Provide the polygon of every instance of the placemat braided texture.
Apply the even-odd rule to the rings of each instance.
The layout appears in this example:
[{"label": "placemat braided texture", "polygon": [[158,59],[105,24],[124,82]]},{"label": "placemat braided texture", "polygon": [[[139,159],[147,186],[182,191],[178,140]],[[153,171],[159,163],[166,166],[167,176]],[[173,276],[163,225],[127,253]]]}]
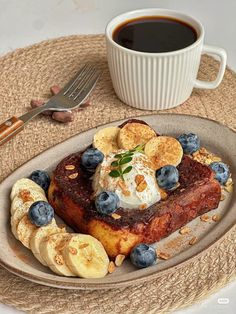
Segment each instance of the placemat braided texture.
[{"label": "placemat braided texture", "polygon": [[[119,101],[113,91],[106,62],[105,45],[104,37],[101,35],[73,36],[46,41],[30,47],[18,50],[5,56],[0,59],[0,121],[14,115],[21,115],[29,109],[29,103],[32,98],[47,98],[49,94],[49,87],[54,84],[63,85],[85,62],[92,62],[103,70],[103,74],[90,100],[91,105],[82,111],[76,112],[76,117],[73,123],[66,125],[54,122],[50,118],[43,116],[38,117],[11,141],[0,148],[0,181],[20,165],[44,150],[86,129],[115,120],[146,114],[151,114],[155,112],[137,110],[127,106]],[[0,301],[18,308],[28,313],[146,313],[165,313],[183,306],[189,305],[207,296],[224,285],[236,276],[236,227],[226,235],[222,241],[173,273],[162,275],[156,280],[142,285],[107,291],[84,291],[62,290],[43,286],[29,282],[11,274],[7,271],[0,267]],[[223,82],[217,90],[195,90],[190,99],[180,106],[166,112],[182,113],[202,116],[217,120],[236,130],[236,77],[234,73],[227,69]],[[203,56],[199,77],[203,79],[213,79],[217,73],[218,65],[211,57]]]}]

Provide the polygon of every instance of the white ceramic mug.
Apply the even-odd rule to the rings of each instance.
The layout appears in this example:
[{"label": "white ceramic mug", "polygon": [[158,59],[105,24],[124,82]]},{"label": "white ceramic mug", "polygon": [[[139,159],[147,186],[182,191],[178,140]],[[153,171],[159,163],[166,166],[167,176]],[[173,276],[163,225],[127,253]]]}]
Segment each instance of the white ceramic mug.
[{"label": "white ceramic mug", "polygon": [[[127,12],[116,17],[109,22],[106,28],[107,55],[109,68],[114,89],[118,97],[124,102],[129,105],[140,109],[153,110],[158,110],[172,108],[182,103],[189,98],[192,92],[193,88],[213,89],[217,87],[222,80],[225,70],[227,57],[225,51],[221,48],[204,45],[204,29],[201,23],[194,18],[179,12],[165,9],[154,8],[152,9],[144,9]],[[193,27],[197,33],[197,40],[191,45],[185,48],[171,52],[157,53],[140,52],[123,47],[116,43],[113,39],[113,32],[118,26],[126,21],[137,18],[148,16],[162,16],[174,18],[185,22]],[[220,59],[220,66],[219,71],[215,80],[210,82],[197,80],[197,76],[202,52],[217,55]]]}]

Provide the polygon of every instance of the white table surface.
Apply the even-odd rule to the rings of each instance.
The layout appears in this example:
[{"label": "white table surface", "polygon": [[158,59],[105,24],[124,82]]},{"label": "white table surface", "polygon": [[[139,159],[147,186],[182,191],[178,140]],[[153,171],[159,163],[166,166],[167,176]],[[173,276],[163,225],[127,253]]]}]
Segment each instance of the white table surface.
[{"label": "white table surface", "polygon": [[[72,34],[102,33],[108,21],[117,14],[130,10],[141,8],[154,7],[160,7],[179,10],[192,15],[199,19],[205,27],[206,31],[206,43],[212,45],[220,46],[226,49],[228,56],[228,64],[232,69],[236,71],[236,20],[235,16],[236,8],[236,0],[42,0],[38,1],[34,0],[0,0],[0,54],[2,55],[19,47],[21,47],[47,39]],[[178,314],[200,314],[204,313],[213,314],[224,313],[231,314],[236,313],[236,281],[235,281],[199,304],[174,312]],[[0,303],[0,314],[8,314],[23,313]]]}]

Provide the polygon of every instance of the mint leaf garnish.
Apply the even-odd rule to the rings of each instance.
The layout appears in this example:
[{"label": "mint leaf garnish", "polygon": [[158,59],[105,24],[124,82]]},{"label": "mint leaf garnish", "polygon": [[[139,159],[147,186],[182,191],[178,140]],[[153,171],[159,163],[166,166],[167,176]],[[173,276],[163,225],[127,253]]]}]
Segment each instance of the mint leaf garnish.
[{"label": "mint leaf garnish", "polygon": [[116,178],[121,176],[121,175],[120,171],[116,170],[112,170],[109,174],[110,176]]}]

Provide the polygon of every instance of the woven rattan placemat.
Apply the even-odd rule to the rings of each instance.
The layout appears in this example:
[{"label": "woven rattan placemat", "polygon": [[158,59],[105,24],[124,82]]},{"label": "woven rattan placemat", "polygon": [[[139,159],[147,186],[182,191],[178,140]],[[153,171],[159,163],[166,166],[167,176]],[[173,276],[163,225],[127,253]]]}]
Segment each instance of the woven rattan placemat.
[{"label": "woven rattan placemat", "polygon": [[[90,36],[71,36],[48,41],[10,53],[0,59],[0,121],[14,115],[20,115],[29,109],[29,103],[32,98],[45,98],[49,96],[49,87],[55,84],[62,85],[86,62],[93,62],[103,70],[103,74],[90,100],[91,105],[82,111],[78,111],[74,122],[66,125],[55,122],[44,116],[38,117],[10,142],[0,147],[0,181],[23,163],[48,148],[86,129],[114,120],[154,113],[135,109],[125,105],[119,101],[113,91],[106,62],[105,45],[104,37],[100,35]],[[173,272],[162,275],[156,280],[138,286],[134,286],[121,289],[102,291],[84,291],[62,290],[39,285],[32,283],[13,275],[4,269],[0,267],[0,301],[18,308],[29,313],[139,313],[166,313],[174,309],[191,304],[207,296],[223,286],[236,276],[236,228],[233,228],[217,245],[209,249],[186,265]],[[191,114],[210,118],[221,122],[236,130],[236,76],[231,70],[227,69],[223,82],[217,90],[195,90],[189,100],[180,106],[167,112]],[[213,79],[217,73],[218,63],[211,58],[204,55],[199,76],[203,79]]]}]

